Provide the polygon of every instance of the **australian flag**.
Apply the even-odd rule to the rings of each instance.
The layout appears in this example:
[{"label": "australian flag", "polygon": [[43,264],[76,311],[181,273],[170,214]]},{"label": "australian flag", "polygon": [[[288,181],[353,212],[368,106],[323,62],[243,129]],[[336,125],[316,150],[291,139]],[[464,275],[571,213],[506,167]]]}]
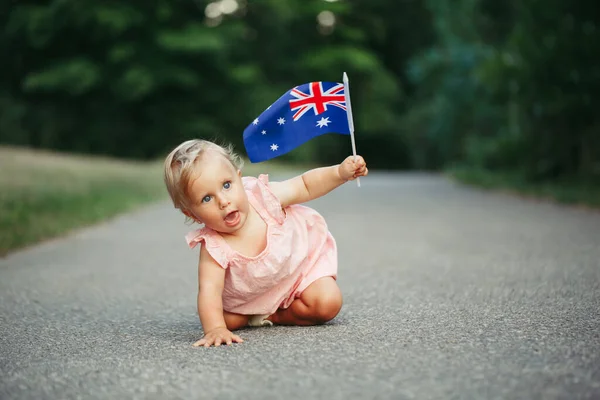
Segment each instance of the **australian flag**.
[{"label": "australian flag", "polygon": [[244,130],[243,137],[245,147],[250,161],[254,163],[268,160],[282,155],[292,150],[311,139],[324,133],[350,134],[343,83],[323,82],[312,82],[295,87],[287,92],[261,114]]}]

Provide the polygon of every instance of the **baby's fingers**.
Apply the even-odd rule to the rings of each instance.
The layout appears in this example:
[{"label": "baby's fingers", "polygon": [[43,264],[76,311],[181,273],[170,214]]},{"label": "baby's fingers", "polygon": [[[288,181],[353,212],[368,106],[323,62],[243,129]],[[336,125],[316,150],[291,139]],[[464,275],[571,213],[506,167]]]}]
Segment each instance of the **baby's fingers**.
[{"label": "baby's fingers", "polygon": [[213,337],[209,335],[209,336],[202,339],[198,341],[194,344],[195,347],[199,347],[201,346],[206,347],[210,347],[215,341]]},{"label": "baby's fingers", "polygon": [[353,159],[353,161],[356,167],[360,167],[366,165],[366,164],[362,156],[358,155],[357,155],[355,159]]},{"label": "baby's fingers", "polygon": [[237,335],[232,334],[232,335],[223,340],[223,344],[230,345],[235,342],[240,343],[244,341]]},{"label": "baby's fingers", "polygon": [[354,177],[365,176],[368,174],[368,170],[365,166],[364,168],[359,169],[356,171],[355,172]]},{"label": "baby's fingers", "polygon": [[210,335],[198,341],[193,344],[194,347],[201,347],[199,346],[209,347],[213,344],[216,348],[222,345],[231,345],[233,342],[242,343],[243,339],[237,335],[232,334],[230,337],[229,335],[217,336],[215,335],[214,337]]},{"label": "baby's fingers", "polygon": [[243,342],[243,340],[240,336],[233,334],[232,337],[232,339],[234,342],[241,343]]}]

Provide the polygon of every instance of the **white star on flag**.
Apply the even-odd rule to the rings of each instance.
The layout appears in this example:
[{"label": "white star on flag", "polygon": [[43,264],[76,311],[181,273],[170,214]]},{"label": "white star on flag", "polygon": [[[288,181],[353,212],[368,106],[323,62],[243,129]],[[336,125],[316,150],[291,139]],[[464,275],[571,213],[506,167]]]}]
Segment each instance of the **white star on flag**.
[{"label": "white star on flag", "polygon": [[281,118],[278,118],[277,122],[280,126],[281,125],[285,124],[285,119],[283,117],[279,117]]},{"label": "white star on flag", "polygon": [[254,125],[257,125],[259,121],[259,120],[257,117],[253,122]]},{"label": "white star on flag", "polygon": [[271,150],[274,151],[278,150],[279,146],[276,144],[272,144],[270,147]]},{"label": "white star on flag", "polygon": [[262,135],[265,135],[267,133],[266,130],[262,130],[261,134],[262,132]]},{"label": "white star on flag", "polygon": [[329,120],[329,117],[323,117],[318,121],[316,126],[317,126],[321,128],[325,126],[326,127],[329,125],[327,124],[333,122]]}]

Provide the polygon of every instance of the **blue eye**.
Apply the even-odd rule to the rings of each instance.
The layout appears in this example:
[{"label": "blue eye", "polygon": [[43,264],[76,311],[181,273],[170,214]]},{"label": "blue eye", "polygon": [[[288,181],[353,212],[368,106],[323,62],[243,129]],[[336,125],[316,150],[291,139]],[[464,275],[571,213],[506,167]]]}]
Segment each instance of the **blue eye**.
[{"label": "blue eye", "polygon": [[223,186],[225,189],[229,189],[231,186],[231,182],[228,181],[224,183]]},{"label": "blue eye", "polygon": [[207,196],[209,195],[205,196],[202,200],[203,203],[206,203],[210,201],[211,197],[212,196]]}]

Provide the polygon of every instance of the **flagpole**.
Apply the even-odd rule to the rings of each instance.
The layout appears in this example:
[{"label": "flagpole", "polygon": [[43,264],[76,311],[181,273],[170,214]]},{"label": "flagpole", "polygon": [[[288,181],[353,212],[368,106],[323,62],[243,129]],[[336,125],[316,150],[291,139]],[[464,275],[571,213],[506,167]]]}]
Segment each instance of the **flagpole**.
[{"label": "flagpole", "polygon": [[[348,122],[351,138],[352,147],[353,151],[354,159],[356,162],[356,148],[354,134],[354,126],[353,121],[352,110],[350,100],[349,81],[346,72],[344,72],[343,75],[344,90],[346,107],[347,109],[347,114]],[[358,176],[356,180],[358,187],[360,187],[360,179]]]}]

